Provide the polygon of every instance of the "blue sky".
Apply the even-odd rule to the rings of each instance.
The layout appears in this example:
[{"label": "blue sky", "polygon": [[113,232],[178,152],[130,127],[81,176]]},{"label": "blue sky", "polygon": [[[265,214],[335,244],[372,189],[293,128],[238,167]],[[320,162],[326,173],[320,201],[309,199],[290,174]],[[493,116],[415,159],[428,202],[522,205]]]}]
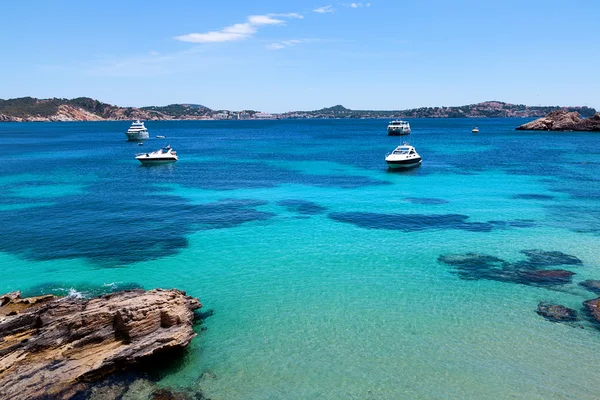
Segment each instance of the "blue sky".
[{"label": "blue sky", "polygon": [[172,103],[199,103],[215,109],[252,109],[273,112],[315,109],[340,104],[353,109],[400,109],[425,106],[470,104],[491,99],[533,105],[587,105],[600,109],[600,0],[505,0],[501,1],[439,0],[341,2],[312,0],[197,1],[48,1],[14,0],[2,2],[0,32],[2,39],[0,71],[0,98],[31,96],[44,98],[87,96],[122,106],[166,105]]}]

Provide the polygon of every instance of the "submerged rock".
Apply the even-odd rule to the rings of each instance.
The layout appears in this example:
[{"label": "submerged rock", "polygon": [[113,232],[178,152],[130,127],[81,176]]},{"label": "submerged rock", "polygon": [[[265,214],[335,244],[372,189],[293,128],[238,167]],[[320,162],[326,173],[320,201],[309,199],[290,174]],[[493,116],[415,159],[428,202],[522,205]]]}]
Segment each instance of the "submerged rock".
[{"label": "submerged rock", "polygon": [[556,269],[554,270],[521,271],[518,272],[519,281],[525,284],[544,286],[563,285],[571,282],[572,277],[576,273],[566,270]]},{"label": "submerged rock", "polygon": [[558,251],[547,251],[536,249],[531,250],[522,250],[521,253],[527,256],[527,260],[516,263],[522,267],[537,268],[549,266],[568,265],[575,265],[579,266],[584,264],[578,257]]},{"label": "submerged rock", "polygon": [[584,288],[597,294],[600,294],[600,280],[587,280],[579,283]]},{"label": "submerged rock", "polygon": [[546,252],[538,250],[525,250],[522,252],[528,256],[528,260],[512,264],[495,256],[475,253],[457,254],[448,254],[439,256],[438,261],[454,267],[454,272],[463,280],[479,280],[483,279],[514,283],[533,286],[541,286],[545,287],[563,285],[570,282],[575,272],[559,269],[545,270],[538,267],[552,265],[558,262],[562,264],[577,264],[581,261],[575,257],[558,252]]},{"label": "submerged rock", "polygon": [[564,322],[575,321],[577,318],[577,312],[574,310],[561,305],[554,305],[542,302],[538,304],[538,309],[537,307],[536,313],[551,321],[556,322]]},{"label": "submerged rock", "polygon": [[[192,328],[195,310],[201,307],[200,302],[180,291],[155,289],[150,291],[139,290],[119,292],[87,300],[74,298],[38,298],[34,301],[16,296],[3,296],[0,311],[0,398],[14,399],[69,398],[86,388],[86,383],[145,361],[151,356],[181,349],[187,346],[195,335]],[[22,307],[17,311],[13,307],[29,303],[27,307]]]},{"label": "submerged rock", "polygon": [[589,315],[596,324],[600,324],[600,298],[597,298],[592,300],[588,300],[583,303],[585,308],[585,309]]},{"label": "submerged rock", "polygon": [[550,113],[544,117],[538,119],[520,126],[515,129],[518,130],[533,130],[556,131],[600,131],[600,114],[597,113],[589,118],[581,118],[577,112],[570,112],[562,110],[558,110]]}]

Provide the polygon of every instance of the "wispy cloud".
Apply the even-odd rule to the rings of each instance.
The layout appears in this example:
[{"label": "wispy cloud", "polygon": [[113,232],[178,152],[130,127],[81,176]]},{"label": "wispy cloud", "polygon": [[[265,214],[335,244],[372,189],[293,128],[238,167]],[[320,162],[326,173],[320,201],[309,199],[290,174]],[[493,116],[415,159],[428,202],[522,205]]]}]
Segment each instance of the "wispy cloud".
[{"label": "wispy cloud", "polygon": [[273,50],[279,50],[300,44],[314,42],[319,40],[317,39],[295,39],[291,40],[288,40],[275,42],[270,44],[266,45],[267,48]]},{"label": "wispy cloud", "polygon": [[364,3],[358,2],[360,3],[352,3],[344,4],[344,6],[348,7],[353,8],[370,7],[371,5],[371,3]]},{"label": "wispy cloud", "polygon": [[213,63],[220,60],[216,57],[206,57],[204,48],[197,46],[195,47],[178,52],[163,54],[153,51],[147,53],[130,56],[122,58],[113,56],[103,58],[97,61],[95,65],[85,68],[86,75],[97,77],[149,77],[160,76],[183,72],[198,69],[207,69]]},{"label": "wispy cloud", "polygon": [[313,12],[320,13],[320,14],[331,13],[335,11],[335,10],[331,5],[327,5],[327,6],[320,7],[313,10]]},{"label": "wispy cloud", "polygon": [[273,17],[277,17],[294,19],[304,19],[304,16],[298,13],[283,13],[279,14],[275,13],[267,14],[267,15]]},{"label": "wispy cloud", "polygon": [[257,32],[259,27],[271,25],[285,25],[285,21],[281,18],[286,18],[303,19],[302,15],[295,13],[289,13],[285,14],[276,14],[254,15],[249,16],[246,22],[234,24],[217,31],[211,31],[204,33],[192,33],[175,37],[176,40],[195,43],[215,43],[242,40],[250,38]]}]

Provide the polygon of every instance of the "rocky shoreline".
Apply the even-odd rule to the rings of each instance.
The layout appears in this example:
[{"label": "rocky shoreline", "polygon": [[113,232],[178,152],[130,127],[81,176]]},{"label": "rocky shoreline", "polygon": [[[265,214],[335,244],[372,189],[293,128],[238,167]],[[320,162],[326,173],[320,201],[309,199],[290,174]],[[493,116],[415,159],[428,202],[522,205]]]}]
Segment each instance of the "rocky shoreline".
[{"label": "rocky shoreline", "polygon": [[560,110],[554,111],[543,117],[517,127],[516,130],[556,131],[600,131],[600,113],[596,113],[592,116],[588,118],[581,118],[579,113]]},{"label": "rocky shoreline", "polygon": [[181,291],[156,289],[148,291],[138,290],[118,292],[91,299],[61,298],[50,295],[22,299],[19,291],[0,296],[0,399],[37,399],[46,398],[69,399],[89,390],[89,384],[111,375],[151,361],[154,357],[164,356],[169,357],[185,348],[196,335],[193,330],[194,311],[202,307],[198,300]]}]

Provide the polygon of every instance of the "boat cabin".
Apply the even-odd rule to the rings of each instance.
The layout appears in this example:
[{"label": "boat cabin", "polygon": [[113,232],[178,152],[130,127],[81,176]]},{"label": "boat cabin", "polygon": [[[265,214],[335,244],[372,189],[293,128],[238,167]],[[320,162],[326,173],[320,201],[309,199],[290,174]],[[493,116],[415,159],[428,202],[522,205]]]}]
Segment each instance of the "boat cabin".
[{"label": "boat cabin", "polygon": [[392,154],[397,155],[409,155],[416,154],[414,147],[410,146],[399,146],[394,150]]}]

